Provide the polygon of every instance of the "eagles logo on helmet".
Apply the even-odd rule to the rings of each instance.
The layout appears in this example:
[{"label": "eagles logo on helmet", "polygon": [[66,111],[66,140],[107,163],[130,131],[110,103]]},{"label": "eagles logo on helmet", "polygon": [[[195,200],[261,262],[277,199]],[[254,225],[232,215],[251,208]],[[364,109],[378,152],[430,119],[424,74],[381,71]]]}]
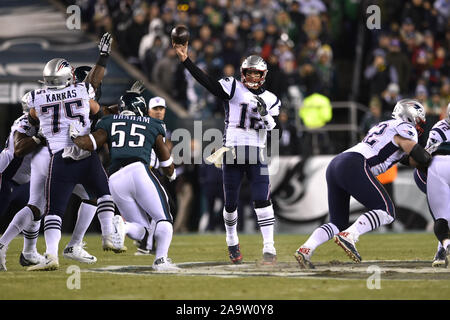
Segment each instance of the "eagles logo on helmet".
[{"label": "eagles logo on helmet", "polygon": [[122,95],[119,99],[118,105],[119,113],[124,115],[128,115],[147,116],[148,114],[148,109],[144,98],[138,93],[129,91]]},{"label": "eagles logo on helmet", "polygon": [[[244,60],[240,68],[241,77],[241,81],[247,88],[252,89],[258,89],[264,84],[266,76],[268,71],[266,62],[259,56],[255,55],[251,55]],[[259,79],[256,79],[252,76],[247,74],[248,70],[252,70],[259,71],[260,75]]]}]

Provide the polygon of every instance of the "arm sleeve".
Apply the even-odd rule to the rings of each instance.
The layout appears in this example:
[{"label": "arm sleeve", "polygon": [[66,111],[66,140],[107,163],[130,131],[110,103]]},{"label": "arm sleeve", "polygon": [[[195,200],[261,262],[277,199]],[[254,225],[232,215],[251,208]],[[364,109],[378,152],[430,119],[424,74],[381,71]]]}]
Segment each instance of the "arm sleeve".
[{"label": "arm sleeve", "polygon": [[223,89],[219,82],[214,80],[200,69],[188,58],[183,62],[183,64],[197,81],[210,92],[217,97],[226,100],[230,99],[230,97]]}]

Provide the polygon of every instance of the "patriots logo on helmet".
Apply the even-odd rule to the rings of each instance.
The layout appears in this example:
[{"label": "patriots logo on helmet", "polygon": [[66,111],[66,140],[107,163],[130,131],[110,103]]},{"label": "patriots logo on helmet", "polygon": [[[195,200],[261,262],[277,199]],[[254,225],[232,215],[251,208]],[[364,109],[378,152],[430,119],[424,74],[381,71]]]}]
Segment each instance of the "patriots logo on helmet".
[{"label": "patriots logo on helmet", "polygon": [[65,67],[70,67],[70,65],[66,60],[62,60],[60,63],[60,64],[57,70],[58,71]]}]

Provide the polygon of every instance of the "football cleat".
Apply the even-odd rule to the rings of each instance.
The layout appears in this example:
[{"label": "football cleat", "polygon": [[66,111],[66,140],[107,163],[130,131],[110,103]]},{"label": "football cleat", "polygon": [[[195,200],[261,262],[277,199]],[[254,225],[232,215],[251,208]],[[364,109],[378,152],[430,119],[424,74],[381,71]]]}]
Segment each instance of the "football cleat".
[{"label": "football cleat", "polygon": [[6,252],[8,248],[8,247],[2,244],[0,244],[0,271],[7,271],[6,264]]},{"label": "football cleat", "polygon": [[229,257],[233,264],[239,264],[241,263],[243,258],[240,249],[240,244],[239,244],[232,246],[228,246]]},{"label": "football cleat", "polygon": [[31,252],[22,252],[20,256],[19,261],[20,265],[24,267],[27,266],[38,265],[36,264],[42,263],[45,261],[45,257],[37,252],[38,251],[35,251]]},{"label": "football cleat", "polygon": [[45,253],[44,258],[45,256],[45,261],[36,265],[28,267],[26,271],[51,271],[56,270],[60,267],[59,266],[58,258],[50,254]]},{"label": "football cleat", "polygon": [[277,260],[277,258],[276,254],[274,254],[266,252],[266,253],[263,254],[262,264],[265,265],[275,265]]},{"label": "football cleat", "polygon": [[97,259],[95,256],[91,255],[85,250],[84,251],[85,246],[85,242],[82,242],[84,243],[73,245],[75,246],[68,246],[64,249],[63,253],[63,257],[67,259],[71,259],[80,262],[90,264],[96,263]]},{"label": "football cleat", "polygon": [[275,248],[272,246],[268,247],[264,247],[263,252],[263,258],[261,263],[264,265],[275,265],[276,263],[277,257]]},{"label": "football cleat", "polygon": [[153,238],[153,249],[149,249],[147,248],[148,238],[150,234],[147,228],[145,228],[145,234],[142,240],[138,241],[134,241],[135,245],[138,247],[136,253],[135,251],[134,255],[155,255],[156,250],[155,249],[155,242]]},{"label": "football cleat", "polygon": [[172,263],[171,259],[166,257],[162,257],[157,259],[156,259],[153,264],[152,267],[155,271],[172,271],[181,270],[176,265]]},{"label": "football cleat", "polygon": [[312,253],[311,248],[301,247],[296,250],[296,251],[294,255],[295,258],[299,264],[301,269],[314,269],[315,267],[310,261]]},{"label": "football cleat", "polygon": [[432,263],[432,267],[445,267],[446,261],[446,252],[445,248],[442,247],[437,251]]},{"label": "football cleat", "polygon": [[354,262],[359,263],[360,263],[362,259],[357,250],[354,242],[353,237],[349,232],[339,232],[334,238],[335,243],[339,245]]},{"label": "football cleat", "polygon": [[114,228],[114,232],[106,236],[102,236],[102,246],[104,251],[112,251],[116,253],[121,253],[127,250],[126,246],[124,246],[125,236],[125,232],[123,218],[119,215],[115,215],[112,221]]}]

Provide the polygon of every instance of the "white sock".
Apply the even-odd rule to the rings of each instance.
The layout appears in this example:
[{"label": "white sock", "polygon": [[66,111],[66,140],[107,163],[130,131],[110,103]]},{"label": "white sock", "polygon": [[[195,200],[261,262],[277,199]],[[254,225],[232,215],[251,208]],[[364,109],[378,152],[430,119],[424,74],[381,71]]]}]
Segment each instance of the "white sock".
[{"label": "white sock", "polygon": [[61,228],[62,222],[60,217],[56,215],[47,215],[44,219],[44,233],[46,245],[46,253],[58,257],[58,250],[59,242],[61,238]]},{"label": "white sock", "polygon": [[[439,240],[438,242],[437,251],[439,251],[442,247],[443,249],[443,246]],[[0,242],[1,244],[1,240]]]},{"label": "white sock", "polygon": [[333,238],[335,234],[339,233],[339,231],[337,227],[332,223],[328,223],[321,226],[314,230],[310,237],[307,240],[302,246],[303,247],[309,248],[311,249],[311,253],[319,246],[329,240]]},{"label": "white sock", "polygon": [[125,222],[124,224],[125,228],[125,232],[127,236],[134,240],[138,241],[142,240],[145,235],[145,228],[141,225],[137,223],[131,222]]},{"label": "white sock", "polygon": [[361,215],[346,231],[352,233],[355,237],[354,241],[357,241],[360,235],[376,229],[383,225],[388,224],[394,221],[394,218],[389,215],[385,211],[381,210],[371,210]]},{"label": "white sock", "polygon": [[443,247],[446,248],[450,245],[450,239],[447,239],[443,240]]},{"label": "white sock", "polygon": [[224,207],[223,211],[223,215],[226,233],[226,241],[228,246],[232,246],[236,245],[240,242],[239,241],[237,233],[237,221],[238,217],[237,213],[237,209],[231,213],[227,212]]},{"label": "white sock", "polygon": [[112,222],[114,216],[115,210],[114,204],[110,195],[106,195],[98,198],[97,203],[97,215],[101,225],[102,236],[106,236],[111,234],[114,232],[114,228]]},{"label": "white sock", "polygon": [[[273,207],[272,205],[262,208],[254,208],[257,216],[257,221],[260,228],[263,239],[264,248],[268,248],[269,249],[274,250],[274,225],[275,221]],[[273,251],[272,253],[276,254]]]},{"label": "white sock", "polygon": [[162,257],[167,257],[169,248],[172,240],[173,232],[173,227],[171,223],[167,221],[161,221],[156,224],[155,234],[156,246],[155,260],[156,260]]},{"label": "white sock", "polygon": [[33,221],[22,231],[24,235],[24,243],[23,252],[25,253],[29,253],[37,251],[36,246],[39,233],[41,222],[40,220],[36,221]]},{"label": "white sock", "polygon": [[6,246],[18,235],[22,232],[23,229],[29,225],[33,220],[33,212],[27,205],[18,212],[16,214],[7,228],[5,232],[0,239],[0,243]]},{"label": "white sock", "polygon": [[97,208],[96,206],[85,202],[81,202],[78,212],[76,224],[73,231],[72,237],[67,246],[73,246],[82,242],[82,240],[94,217],[96,212]]}]

